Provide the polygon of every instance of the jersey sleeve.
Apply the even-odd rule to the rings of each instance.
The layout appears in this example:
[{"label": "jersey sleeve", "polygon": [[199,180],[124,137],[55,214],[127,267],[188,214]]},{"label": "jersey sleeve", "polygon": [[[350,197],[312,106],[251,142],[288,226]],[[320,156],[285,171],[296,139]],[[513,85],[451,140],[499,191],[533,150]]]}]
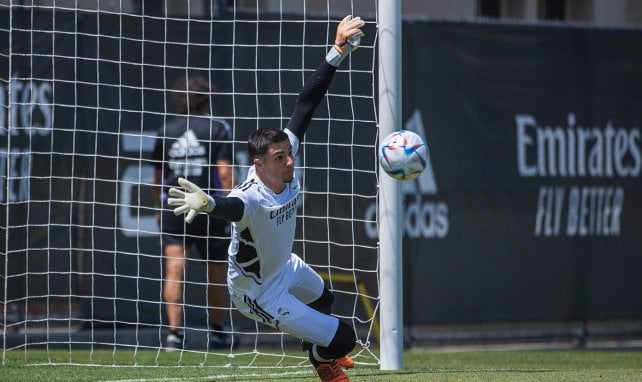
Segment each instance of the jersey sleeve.
[{"label": "jersey sleeve", "polygon": [[300,142],[297,136],[287,128],[283,131],[288,135],[291,145],[292,149],[292,155],[295,156],[297,155],[299,148],[299,144]]},{"label": "jersey sleeve", "polygon": [[[258,195],[256,191],[256,184],[254,180],[249,179],[235,187],[227,196],[227,197],[215,198],[217,205],[212,214],[214,216],[223,218],[229,221],[238,222],[246,221],[252,218],[253,211],[255,210],[254,206],[259,203],[258,199]],[[218,203],[222,201],[222,205]]]},{"label": "jersey sleeve", "polygon": [[218,197],[214,196],[214,198],[216,205],[215,209],[210,214],[215,217],[221,218],[228,221],[237,222],[241,221],[244,217],[246,209],[248,210],[245,206],[245,202],[241,198],[232,196],[222,197]]},{"label": "jersey sleeve", "polygon": [[315,110],[321,102],[326,93],[333,78],[337,68],[324,60],[320,66],[315,71],[306,81],[302,89],[298,95],[293,113],[286,127],[294,134],[301,142],[309,125]]}]

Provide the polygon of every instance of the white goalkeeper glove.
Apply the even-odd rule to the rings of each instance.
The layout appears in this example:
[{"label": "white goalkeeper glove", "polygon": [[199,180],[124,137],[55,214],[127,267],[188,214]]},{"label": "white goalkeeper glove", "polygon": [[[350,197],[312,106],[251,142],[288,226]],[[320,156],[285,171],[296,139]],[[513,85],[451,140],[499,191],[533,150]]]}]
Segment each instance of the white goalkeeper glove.
[{"label": "white goalkeeper glove", "polygon": [[337,68],[342,60],[353,51],[359,47],[361,38],[366,35],[360,30],[366,23],[359,17],[353,17],[349,14],[338,24],[334,45],[327,54],[326,61]]},{"label": "white goalkeeper glove", "polygon": [[185,220],[188,224],[192,222],[197,213],[205,212],[208,213],[214,210],[216,204],[214,199],[193,183],[183,178],[178,178],[178,184],[188,192],[185,192],[177,188],[173,187],[169,189],[169,195],[173,197],[168,198],[168,204],[171,206],[177,206],[174,210],[174,215],[179,215],[187,213]]}]

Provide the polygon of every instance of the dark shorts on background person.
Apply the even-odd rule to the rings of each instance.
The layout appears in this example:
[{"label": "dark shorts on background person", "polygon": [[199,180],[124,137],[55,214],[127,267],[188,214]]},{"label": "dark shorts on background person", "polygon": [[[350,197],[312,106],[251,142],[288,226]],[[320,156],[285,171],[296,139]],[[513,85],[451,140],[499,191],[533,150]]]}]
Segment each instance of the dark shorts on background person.
[{"label": "dark shorts on background person", "polygon": [[182,216],[176,216],[170,211],[165,211],[162,215],[161,226],[162,227],[161,244],[163,248],[169,244],[177,244],[189,248],[194,245],[202,258],[208,260],[227,261],[229,240],[230,234],[229,223],[221,219],[211,218],[206,215],[197,215],[191,224],[186,224]]}]

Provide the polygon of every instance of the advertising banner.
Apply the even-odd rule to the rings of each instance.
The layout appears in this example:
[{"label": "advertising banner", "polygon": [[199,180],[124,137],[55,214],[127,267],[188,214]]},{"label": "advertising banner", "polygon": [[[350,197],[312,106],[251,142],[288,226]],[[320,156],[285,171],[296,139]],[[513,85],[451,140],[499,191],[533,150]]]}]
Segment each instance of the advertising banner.
[{"label": "advertising banner", "polygon": [[636,273],[642,266],[640,227],[642,223],[642,126],[640,58],[632,53],[641,49],[640,31],[478,23],[416,22],[404,24],[404,112],[407,128],[423,132],[429,145],[430,167],[416,183],[404,185],[406,200],[404,259],[405,265],[406,319],[408,323],[621,318],[642,317],[642,286]]},{"label": "advertising banner", "polygon": [[[73,81],[74,76],[73,53],[76,45],[73,36],[63,34],[54,39],[51,17],[38,13],[32,15],[16,11],[12,20],[15,25],[38,25],[38,31],[16,28],[9,33],[7,29],[3,29],[0,45],[2,59],[0,89],[0,210],[3,273],[6,277],[0,287],[7,299],[24,302],[29,295],[40,301],[57,300],[57,296],[78,293],[78,282],[68,274],[70,267],[75,267],[78,252],[68,249],[79,245],[76,234],[77,212],[81,205],[76,203],[74,189],[78,184],[76,178],[80,158],[73,155],[77,142],[74,138],[74,113],[76,100]],[[73,29],[74,21],[72,17],[60,17],[56,28],[63,30]]]}]

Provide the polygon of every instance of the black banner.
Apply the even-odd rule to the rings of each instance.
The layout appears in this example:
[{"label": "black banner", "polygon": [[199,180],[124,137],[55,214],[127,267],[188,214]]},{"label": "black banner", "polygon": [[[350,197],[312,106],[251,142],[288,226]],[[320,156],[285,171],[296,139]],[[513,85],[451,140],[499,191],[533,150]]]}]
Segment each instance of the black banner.
[{"label": "black banner", "polygon": [[642,61],[633,53],[641,48],[640,31],[559,27],[430,22],[404,24],[404,112],[409,126],[424,130],[429,148],[431,167],[414,186],[407,187],[405,233],[406,320],[410,323],[623,318],[642,318],[642,286],[636,273],[642,266],[640,227],[642,223],[642,139],[641,135]]},{"label": "black banner", "polygon": [[[0,193],[2,228],[0,238],[2,245],[3,290],[8,301],[23,303],[31,296],[34,300],[55,302],[70,300],[66,296],[79,293],[77,278],[68,271],[76,268],[80,251],[77,233],[78,212],[82,205],[77,199],[76,188],[79,184],[76,178],[83,159],[73,154],[81,138],[75,139],[75,125],[74,58],[75,43],[73,36],[64,37],[62,32],[74,29],[74,17],[59,17],[54,30],[52,17],[45,13],[14,12],[11,22],[15,25],[38,25],[37,31],[20,28],[13,29],[10,37],[7,29],[3,29],[1,47],[3,59],[12,57],[3,63],[0,85]],[[63,309],[68,315],[71,310],[77,312],[77,303],[72,309],[65,303]],[[47,309],[38,309],[25,314],[41,314]],[[54,307],[51,311],[53,316],[60,312]]]}]

